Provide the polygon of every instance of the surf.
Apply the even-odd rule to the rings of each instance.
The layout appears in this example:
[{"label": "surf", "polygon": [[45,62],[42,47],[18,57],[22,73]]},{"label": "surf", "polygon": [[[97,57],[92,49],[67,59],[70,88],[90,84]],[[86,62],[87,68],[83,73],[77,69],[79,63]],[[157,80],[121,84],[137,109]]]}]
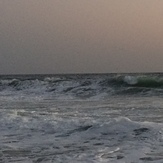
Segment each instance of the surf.
[{"label": "surf", "polygon": [[32,94],[40,96],[52,96],[56,98],[67,99],[74,99],[72,98],[81,99],[99,99],[108,98],[112,96],[120,96],[124,95],[126,96],[131,95],[135,96],[136,95],[146,95],[144,96],[153,95],[163,95],[163,75],[153,74],[99,74],[83,75],[75,74],[73,75],[36,75],[10,76],[1,76],[0,81],[0,94],[3,95],[17,95],[23,95],[27,97]]}]

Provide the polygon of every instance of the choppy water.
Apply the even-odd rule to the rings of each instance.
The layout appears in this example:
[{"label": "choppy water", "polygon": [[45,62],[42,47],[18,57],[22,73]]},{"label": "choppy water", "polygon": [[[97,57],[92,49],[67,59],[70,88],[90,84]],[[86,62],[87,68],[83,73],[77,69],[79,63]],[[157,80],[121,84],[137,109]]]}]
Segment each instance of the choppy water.
[{"label": "choppy water", "polygon": [[48,75],[14,76],[0,76],[0,162],[31,163],[67,163],[71,162],[78,163],[82,162],[99,163],[137,163],[148,162],[163,163],[163,104],[162,100],[163,94],[163,74],[98,74],[96,75]]}]

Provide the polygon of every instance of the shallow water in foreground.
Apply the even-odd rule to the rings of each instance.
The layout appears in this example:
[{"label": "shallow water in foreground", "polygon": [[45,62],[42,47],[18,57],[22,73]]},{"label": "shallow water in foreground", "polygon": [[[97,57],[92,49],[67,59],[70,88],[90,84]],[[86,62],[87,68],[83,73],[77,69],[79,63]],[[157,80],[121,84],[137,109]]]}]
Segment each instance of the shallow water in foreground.
[{"label": "shallow water in foreground", "polygon": [[[58,163],[80,162],[101,163],[139,163],[148,162],[163,163],[163,114],[162,91],[162,85],[159,87],[152,83],[152,87],[139,85],[135,83],[136,77],[127,75],[123,76],[95,75],[94,76],[60,77],[33,77],[25,79],[25,77],[9,77],[12,79],[1,79],[0,106],[0,162],[31,163],[49,163],[53,162]],[[157,80],[161,83],[161,78],[157,76]],[[118,84],[111,81],[115,78]],[[122,81],[127,82],[131,84],[125,85]],[[144,76],[146,81],[148,76]],[[156,80],[156,76],[151,78]],[[119,84],[119,78],[121,81]]]}]

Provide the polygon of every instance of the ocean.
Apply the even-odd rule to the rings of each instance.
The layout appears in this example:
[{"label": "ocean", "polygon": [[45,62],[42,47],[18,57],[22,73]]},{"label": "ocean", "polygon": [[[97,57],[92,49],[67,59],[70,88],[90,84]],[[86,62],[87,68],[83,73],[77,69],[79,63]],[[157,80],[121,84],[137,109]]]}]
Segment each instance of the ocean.
[{"label": "ocean", "polygon": [[146,162],[159,163],[163,163],[163,74],[159,73],[151,74],[83,74],[61,75],[0,75],[0,162],[5,163],[97,163],[142,163]]}]

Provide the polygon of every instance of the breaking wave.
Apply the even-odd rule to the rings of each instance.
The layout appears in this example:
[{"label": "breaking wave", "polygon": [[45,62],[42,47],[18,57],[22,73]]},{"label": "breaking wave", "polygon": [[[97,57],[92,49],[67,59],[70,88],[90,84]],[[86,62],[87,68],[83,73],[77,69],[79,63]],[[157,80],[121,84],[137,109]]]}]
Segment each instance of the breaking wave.
[{"label": "breaking wave", "polygon": [[157,94],[161,95],[163,92],[163,76],[155,74],[146,75],[142,75],[118,74],[104,74],[102,75],[52,75],[48,75],[50,76],[45,75],[11,76],[1,76],[0,85],[0,89],[1,95],[5,91],[16,92],[20,92],[31,94],[31,93],[40,94],[52,94],[56,96],[65,95],[69,95],[82,98],[87,98],[100,96],[121,95],[134,95],[139,94],[143,95],[153,94],[157,95]]},{"label": "breaking wave", "polygon": [[124,78],[124,82],[125,82],[129,85],[140,87],[153,88],[163,88],[163,78],[154,77],[142,76],[135,77],[131,76],[125,76]]}]

